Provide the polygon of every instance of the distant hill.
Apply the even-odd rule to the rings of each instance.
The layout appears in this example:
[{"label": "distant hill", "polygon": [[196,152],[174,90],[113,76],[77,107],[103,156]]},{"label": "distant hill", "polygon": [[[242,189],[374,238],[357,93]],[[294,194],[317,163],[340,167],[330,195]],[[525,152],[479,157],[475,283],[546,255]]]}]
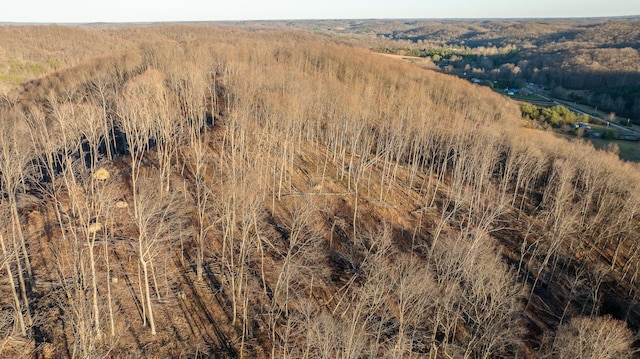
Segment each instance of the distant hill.
[{"label": "distant hill", "polygon": [[640,16],[628,17],[557,19],[425,19],[284,21],[237,23],[248,28],[294,28],[317,32],[361,44],[366,44],[377,51],[428,56],[439,53],[441,60],[463,72],[472,73],[474,77],[493,81],[498,80],[506,87],[521,87],[526,83],[533,82],[555,90],[567,100],[580,102],[612,112],[640,123],[640,101],[636,84],[640,81]]}]

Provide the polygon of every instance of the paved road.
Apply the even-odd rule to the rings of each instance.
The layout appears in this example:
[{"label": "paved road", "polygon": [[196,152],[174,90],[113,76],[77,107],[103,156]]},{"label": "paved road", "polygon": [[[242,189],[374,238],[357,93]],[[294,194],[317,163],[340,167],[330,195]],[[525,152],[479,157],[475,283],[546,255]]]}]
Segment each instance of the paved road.
[{"label": "paved road", "polygon": [[596,118],[601,121],[602,124],[611,126],[624,131],[640,136],[640,132],[639,132],[606,120],[594,116],[590,114],[580,110],[566,103],[561,103],[554,99],[552,99],[540,94],[537,94],[538,96],[543,98],[548,101],[550,101],[556,104],[566,107],[572,111],[581,114],[585,114]]}]

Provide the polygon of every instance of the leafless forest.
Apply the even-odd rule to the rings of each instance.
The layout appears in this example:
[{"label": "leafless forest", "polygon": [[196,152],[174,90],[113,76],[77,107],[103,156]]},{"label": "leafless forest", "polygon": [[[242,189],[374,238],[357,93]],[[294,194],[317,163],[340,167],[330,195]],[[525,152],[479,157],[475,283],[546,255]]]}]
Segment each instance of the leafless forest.
[{"label": "leafless forest", "polygon": [[543,131],[526,128],[517,105],[483,87],[302,31],[269,30],[253,31],[207,26],[160,25],[127,27],[0,26],[0,61],[4,67],[0,104],[0,250],[0,356],[48,358],[232,357],[257,358],[633,358],[640,319],[640,178],[638,166],[579,141],[570,142]]},{"label": "leafless forest", "polygon": [[449,65],[448,71],[463,77],[494,81],[499,88],[520,88],[531,82],[553,90],[553,95],[560,99],[584,104],[617,114],[640,125],[640,34],[640,17],[634,17],[567,19],[394,19],[238,22],[232,25],[253,29],[281,27],[311,30],[346,42],[369,47],[378,51],[433,59],[442,66]]}]

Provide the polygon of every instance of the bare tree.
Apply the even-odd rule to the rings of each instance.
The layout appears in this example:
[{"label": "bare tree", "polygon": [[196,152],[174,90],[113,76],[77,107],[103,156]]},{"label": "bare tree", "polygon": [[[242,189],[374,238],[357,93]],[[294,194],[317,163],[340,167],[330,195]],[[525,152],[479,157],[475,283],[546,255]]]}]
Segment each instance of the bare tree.
[{"label": "bare tree", "polygon": [[207,145],[204,139],[204,135],[198,132],[195,136],[196,139],[192,145],[183,151],[184,160],[193,178],[193,184],[195,192],[192,197],[195,206],[196,218],[196,234],[194,239],[196,247],[196,275],[200,282],[203,278],[203,270],[205,259],[205,253],[208,247],[206,241],[208,234],[213,227],[216,220],[210,217],[213,207],[212,201],[214,193],[211,188],[211,180],[207,178],[207,170],[210,166],[211,159],[206,154]]},{"label": "bare tree", "polygon": [[[305,288],[305,284],[310,282],[313,287],[313,281],[323,281],[325,275],[322,263],[322,253],[320,249],[321,236],[317,229],[318,217],[317,209],[311,199],[301,196],[293,199],[287,204],[281,220],[286,234],[282,240],[284,245],[280,257],[281,262],[277,275],[277,279],[272,288],[272,293],[268,313],[268,320],[271,338],[273,343],[271,356],[276,358],[276,346],[280,342],[279,338],[284,338],[279,326],[283,319],[290,316],[290,304],[301,300],[313,288]],[[287,344],[286,340],[281,344],[284,352],[287,352]]]},{"label": "bare tree", "polygon": [[105,151],[107,155],[107,159],[112,160],[117,146],[116,141],[114,117],[112,113],[111,114],[113,103],[115,100],[115,86],[109,80],[107,76],[96,76],[89,81],[89,91],[94,95],[89,98],[99,107],[100,111],[99,117],[103,122],[101,127],[102,131],[100,135],[105,146]]},{"label": "bare tree", "polygon": [[[61,286],[50,294],[56,297],[57,306],[65,314],[63,319],[66,324],[67,346],[71,357],[89,357],[97,354],[98,339],[94,325],[94,318],[91,300],[87,294],[91,289],[85,284],[89,279],[87,264],[83,257],[83,242],[76,236],[71,233],[65,237],[68,241],[57,241],[52,247],[52,255],[57,275]],[[73,224],[67,226],[64,231],[75,231]]]},{"label": "bare tree", "polygon": [[436,299],[434,295],[438,290],[433,280],[433,275],[426,263],[420,261],[411,255],[404,255],[398,254],[394,263],[385,264],[390,273],[389,280],[392,287],[390,294],[391,300],[390,305],[397,321],[397,332],[392,354],[398,359],[412,352],[412,346],[416,339],[412,333],[423,324],[426,319],[432,314],[432,304]]},{"label": "bare tree", "polygon": [[624,322],[614,319],[608,316],[594,318],[584,317],[573,318],[570,322],[558,327],[554,335],[548,335],[545,339],[539,355],[544,358],[558,358],[562,359],[577,358],[632,358],[633,351],[631,347],[634,339],[633,335]]},{"label": "bare tree", "polygon": [[22,336],[26,336],[27,334],[23,311],[22,310],[22,306],[16,285],[14,279],[14,275],[11,266],[14,256],[10,248],[5,244],[4,235],[0,233],[0,248],[2,251],[1,263],[5,270],[9,279],[9,284],[11,288],[12,296],[14,300],[15,313]]},{"label": "bare tree", "polygon": [[140,278],[141,296],[143,304],[143,320],[145,324],[150,326],[152,336],[156,334],[156,328],[152,300],[153,294],[151,284],[152,282],[156,297],[160,298],[160,290],[156,275],[157,257],[171,249],[171,241],[177,239],[186,234],[185,213],[184,203],[180,201],[179,193],[170,193],[160,192],[153,186],[155,177],[158,173],[151,170],[144,171],[137,188],[138,194],[135,199],[138,212],[132,219],[137,232],[137,236],[132,243],[137,253],[138,262],[142,272]]},{"label": "bare tree", "polygon": [[138,217],[141,211],[137,208],[138,200],[139,185],[138,183],[143,160],[152,139],[151,134],[153,130],[153,117],[156,112],[154,105],[155,104],[146,97],[153,95],[155,89],[159,86],[154,76],[155,72],[152,72],[151,76],[140,76],[130,81],[125,88],[124,93],[119,99],[118,106],[119,122],[118,124],[126,136],[127,147],[130,157],[132,194],[133,192],[134,216]]},{"label": "bare tree", "polygon": [[[25,137],[21,132],[16,118],[5,117],[0,113],[2,120],[0,131],[0,172],[2,176],[2,198],[0,202],[7,201],[9,206],[11,222],[10,224],[13,250],[21,295],[24,303],[26,322],[29,327],[32,323],[28,297],[29,287],[34,285],[34,278],[29,254],[20,216],[18,212],[18,204],[17,195],[24,183],[26,167],[32,153],[30,148],[24,141]],[[25,270],[27,277],[25,281]]]},{"label": "bare tree", "polygon": [[[553,185],[548,186],[545,192],[544,200],[547,210],[541,212],[540,216],[544,222],[548,232],[548,245],[542,261],[539,266],[531,291],[528,302],[529,303],[543,272],[549,270],[548,275],[547,286],[549,286],[553,279],[558,257],[558,252],[563,246],[568,237],[575,231],[575,227],[578,215],[572,207],[572,200],[575,193],[575,189],[571,184],[575,169],[573,165],[567,160],[557,160],[554,164],[552,175]],[[551,262],[551,268],[547,267]]]}]

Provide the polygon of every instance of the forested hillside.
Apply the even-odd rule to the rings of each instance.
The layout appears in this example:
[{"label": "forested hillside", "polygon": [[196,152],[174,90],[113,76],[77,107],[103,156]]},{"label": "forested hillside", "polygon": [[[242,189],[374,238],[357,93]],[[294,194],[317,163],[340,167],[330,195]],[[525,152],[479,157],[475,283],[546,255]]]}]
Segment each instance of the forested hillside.
[{"label": "forested hillside", "polygon": [[447,20],[425,19],[293,21],[285,22],[243,23],[247,27],[290,27],[316,31],[348,41],[353,38],[377,51],[431,58],[443,67],[463,77],[491,81],[499,88],[522,88],[529,82],[551,89],[554,97],[599,108],[640,124],[640,19],[636,17],[618,18],[554,19],[455,19]]},{"label": "forested hillside", "polygon": [[634,341],[640,322],[640,242],[640,178],[637,165],[621,162],[615,154],[528,128],[517,105],[483,87],[304,32],[277,30],[249,31],[208,26],[161,25],[129,27],[0,27],[0,60],[15,65],[15,76],[4,80],[0,100],[0,292],[0,357],[62,357],[427,358],[621,358],[634,356]]}]

